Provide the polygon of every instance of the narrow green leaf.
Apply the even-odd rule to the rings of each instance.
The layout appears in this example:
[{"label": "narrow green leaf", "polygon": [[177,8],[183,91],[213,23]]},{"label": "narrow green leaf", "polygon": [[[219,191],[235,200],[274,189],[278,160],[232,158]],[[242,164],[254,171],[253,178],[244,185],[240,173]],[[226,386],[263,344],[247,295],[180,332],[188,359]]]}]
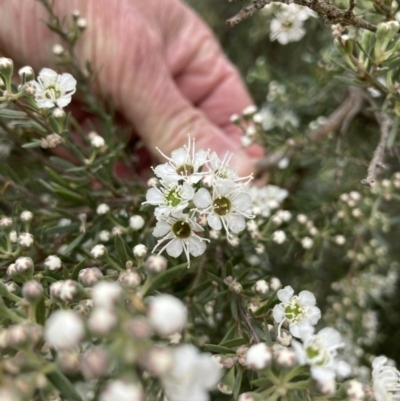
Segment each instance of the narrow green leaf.
[{"label": "narrow green leaf", "polygon": [[233,354],[236,352],[233,349],[219,345],[213,344],[205,344],[204,347],[207,351],[224,354],[228,353],[229,354]]},{"label": "narrow green leaf", "polygon": [[237,302],[235,297],[232,297],[230,303],[231,310],[232,316],[235,319],[233,320],[238,320],[238,315]]},{"label": "narrow green leaf", "polygon": [[183,263],[172,268],[168,269],[154,277],[152,281],[149,284],[148,288],[145,289],[144,295],[148,294],[156,290],[166,283],[170,283],[174,278],[180,275],[185,275],[187,271],[187,263]]},{"label": "narrow green leaf", "polygon": [[115,248],[118,256],[124,267],[129,259],[124,240],[122,239],[120,235],[116,235],[114,243]]},{"label": "narrow green leaf", "polygon": [[233,390],[233,398],[236,400],[238,398],[240,391],[242,382],[243,372],[242,368],[237,364],[236,367],[236,376],[234,385]]},{"label": "narrow green leaf", "polygon": [[76,390],[73,385],[64,374],[57,370],[46,374],[46,375],[49,380],[60,392],[63,398],[69,401],[83,401],[79,394]]},{"label": "narrow green leaf", "polygon": [[233,347],[237,347],[246,343],[246,341],[244,338],[240,337],[241,338],[236,338],[222,342],[219,344],[222,346],[230,348]]},{"label": "narrow green leaf", "polygon": [[74,268],[71,275],[71,279],[76,281],[78,278],[79,272],[86,267],[86,259],[84,259],[78,263]]},{"label": "narrow green leaf", "polygon": [[29,148],[36,148],[41,146],[41,141],[35,140],[36,141],[29,142],[25,144],[24,143],[21,147],[26,149]]},{"label": "narrow green leaf", "polygon": [[82,243],[85,236],[85,233],[81,233],[71,242],[69,244],[66,248],[62,253],[63,255],[67,255],[74,249]]},{"label": "narrow green leaf", "polygon": [[46,319],[46,311],[44,299],[43,297],[42,300],[37,304],[36,309],[36,322],[40,325],[44,326]]}]

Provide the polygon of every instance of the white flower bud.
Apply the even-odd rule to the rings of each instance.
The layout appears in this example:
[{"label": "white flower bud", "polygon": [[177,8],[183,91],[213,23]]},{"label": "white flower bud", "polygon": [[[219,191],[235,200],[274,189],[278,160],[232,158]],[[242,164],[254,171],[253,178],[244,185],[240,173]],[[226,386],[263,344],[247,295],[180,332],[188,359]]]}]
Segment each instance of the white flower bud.
[{"label": "white flower bud", "polygon": [[269,291],[269,287],[268,283],[264,280],[258,280],[254,285],[254,287],[253,288],[256,293],[261,294],[265,294]]},{"label": "white flower bud", "polygon": [[108,383],[106,387],[101,394],[98,401],[144,401],[144,396],[143,391],[139,385],[134,383],[129,383],[119,380],[115,380]]},{"label": "white flower bud", "polygon": [[96,210],[97,214],[102,215],[106,214],[110,211],[110,207],[107,204],[103,203],[99,205],[98,206]]},{"label": "white flower bud", "polygon": [[82,319],[80,318],[78,314],[70,310],[58,310],[53,312],[46,322],[44,335],[47,342],[50,346],[58,350],[69,349],[78,346],[84,336],[84,327]]},{"label": "white flower bud", "polygon": [[86,380],[91,380],[99,378],[107,372],[110,364],[108,352],[104,349],[100,347],[94,347],[89,349],[82,355],[81,362],[81,369],[82,373]]},{"label": "white flower bud", "polygon": [[354,380],[350,380],[347,384],[347,394],[349,398],[349,401],[360,401],[364,400],[365,396],[365,392],[362,383],[358,381],[353,379]]},{"label": "white flower bud", "polygon": [[53,54],[58,55],[62,55],[60,54],[64,53],[64,48],[59,44],[55,44],[54,46],[53,44],[52,50]]},{"label": "white flower bud", "polygon": [[110,231],[106,230],[102,230],[101,232],[100,230],[99,236],[99,240],[103,242],[108,242],[110,239],[111,235]]},{"label": "white flower bud", "polygon": [[254,105],[248,105],[242,112],[242,114],[245,116],[251,116],[257,112],[257,107]]},{"label": "white flower bud", "polygon": [[11,59],[4,57],[0,57],[0,74],[2,74],[6,80],[10,79],[12,75],[13,71],[13,62]]},{"label": "white flower bud", "polygon": [[361,200],[362,197],[360,193],[356,191],[351,191],[349,194],[350,198],[357,202]]},{"label": "white flower bud", "polygon": [[252,120],[253,118],[253,122],[257,124],[261,124],[263,122],[263,118],[261,114],[260,113],[256,113],[255,115],[254,113]]},{"label": "white flower bud", "polygon": [[271,349],[264,343],[260,343],[250,347],[246,355],[246,366],[250,369],[257,370],[261,370],[265,368],[270,365],[272,357]]},{"label": "white flower bud", "polygon": [[15,264],[15,268],[17,272],[24,275],[28,273],[31,274],[33,273],[34,265],[33,260],[29,257],[20,257],[16,260]]},{"label": "white flower bud", "polygon": [[289,166],[290,160],[288,157],[283,157],[278,163],[277,165],[279,169],[285,169]]},{"label": "white flower bud", "polygon": [[167,336],[181,331],[186,324],[187,318],[187,310],[185,305],[178,299],[170,295],[162,294],[151,299],[148,311],[148,316],[151,324],[158,334],[162,336]]},{"label": "white flower bud", "polygon": [[154,177],[150,178],[147,182],[147,185],[149,188],[154,187],[158,185],[159,181],[156,177]]},{"label": "white flower bud", "polygon": [[272,239],[275,243],[279,244],[283,244],[286,240],[286,235],[284,231],[280,230],[279,230],[272,233]]},{"label": "white flower bud", "polygon": [[141,229],[144,226],[145,222],[142,216],[138,215],[133,215],[135,216],[131,216],[129,220],[129,224],[132,229],[136,231]]},{"label": "white flower bud", "polygon": [[149,323],[145,318],[141,316],[138,316],[134,318],[125,323],[124,327],[125,327],[126,331],[133,337],[139,339],[145,339],[149,338],[152,334],[152,329]]},{"label": "white flower bud", "polygon": [[87,28],[87,20],[85,18],[81,17],[77,19],[77,25],[79,29],[83,30]]},{"label": "white flower bud", "polygon": [[118,321],[115,311],[111,310],[106,307],[95,307],[91,313],[88,319],[88,326],[91,331],[94,335],[107,335],[115,328]]},{"label": "white flower bud", "polygon": [[66,116],[66,114],[64,110],[60,108],[56,107],[52,112],[53,117],[57,120],[64,120],[64,119]]},{"label": "white flower bud", "polygon": [[336,244],[339,245],[344,245],[346,241],[346,238],[342,235],[336,235],[334,239]]},{"label": "white flower bud", "polygon": [[76,300],[79,295],[83,292],[81,285],[77,282],[73,280],[67,279],[69,280],[60,280],[51,284],[50,287],[50,295],[56,300],[66,303]]},{"label": "white flower bud", "polygon": [[278,278],[274,277],[270,279],[270,288],[274,291],[278,291],[282,286],[281,282]]},{"label": "white flower bud", "polygon": [[241,139],[241,143],[244,148],[245,148],[249,147],[252,143],[253,142],[251,138],[247,136],[243,136],[239,139]]},{"label": "white flower bud", "polygon": [[[9,282],[5,283],[7,290],[11,293],[16,294],[19,290],[19,286],[13,281],[7,281]],[[7,269],[7,273],[8,275],[8,271]],[[15,267],[15,264],[14,265]]]},{"label": "white flower bud", "polygon": [[307,216],[303,214],[299,214],[296,218],[297,222],[301,224],[305,224],[308,220]]},{"label": "white flower bud", "polygon": [[18,243],[21,247],[28,248],[33,244],[34,240],[34,238],[32,234],[28,233],[21,233],[18,238]]},{"label": "white flower bud", "polygon": [[21,324],[15,324],[17,325],[12,325],[8,328],[7,332],[7,336],[6,340],[7,346],[12,347],[19,347],[28,343],[29,337],[29,328],[27,325]]},{"label": "white flower bud", "polygon": [[240,120],[240,118],[238,114],[234,114],[230,116],[230,121],[234,124],[238,123]]},{"label": "white flower bud", "polygon": [[101,307],[108,308],[113,307],[120,298],[122,294],[122,289],[120,285],[115,282],[101,281],[92,288],[91,296],[95,307]]},{"label": "white flower bud", "polygon": [[46,270],[54,271],[59,270],[62,266],[62,262],[60,258],[58,256],[54,255],[51,255],[47,257],[44,262],[44,266]]},{"label": "white flower bud", "polygon": [[285,330],[281,330],[280,336],[277,339],[277,340],[281,345],[286,347],[289,346],[292,340],[292,335],[288,332]]},{"label": "white flower bud", "polygon": [[104,245],[102,244],[97,244],[99,245],[95,245],[90,252],[92,256],[96,259],[102,258],[106,253],[107,251]]},{"label": "white flower bud", "polygon": [[167,267],[168,262],[167,259],[160,255],[150,255],[147,259],[145,263],[145,266],[148,272],[153,273],[159,273],[165,270]]},{"label": "white flower bud", "polygon": [[138,244],[133,248],[133,252],[134,256],[138,258],[142,258],[145,256],[146,256],[148,250],[146,246],[142,244]]},{"label": "white flower bud", "polygon": [[42,299],[44,291],[42,284],[41,285],[38,281],[32,280],[31,281],[25,282],[22,288],[22,294],[23,296],[28,302],[35,303],[39,302]]},{"label": "white flower bud", "polygon": [[0,218],[0,228],[6,229],[7,228],[11,227],[13,223],[12,219],[4,216]]},{"label": "white flower bud", "polygon": [[25,222],[27,222],[31,221],[33,217],[33,213],[27,210],[23,211],[20,215],[21,220]]},{"label": "white flower bud", "polygon": [[251,394],[253,393],[244,393],[240,395],[239,394],[238,401],[255,401],[255,399],[253,395]]},{"label": "white flower bud", "polygon": [[9,234],[9,238],[12,243],[16,243],[18,238],[17,233],[15,230],[12,230]]},{"label": "white flower bud", "polygon": [[93,267],[91,268],[86,268],[81,270],[78,275],[78,280],[83,286],[87,287],[91,287],[104,277],[103,274],[99,268]]},{"label": "white flower bud", "polygon": [[94,132],[90,132],[88,135],[92,147],[99,149],[100,148],[104,148],[106,144],[104,138]]},{"label": "white flower bud", "polygon": [[274,353],[274,358],[278,365],[287,368],[295,366],[297,362],[297,358],[295,353],[291,348],[283,347],[279,347]]},{"label": "white flower bud", "polygon": [[313,247],[314,241],[309,237],[304,237],[301,241],[302,247],[305,249],[311,249]]},{"label": "white flower bud", "polygon": [[141,284],[141,278],[139,274],[135,271],[131,269],[129,269],[125,271],[120,273],[118,280],[118,282],[124,285],[129,288],[135,288]]},{"label": "white flower bud", "polygon": [[168,372],[171,368],[173,364],[173,357],[170,349],[162,346],[156,346],[148,352],[147,356],[146,354],[145,365],[146,369],[151,373],[158,376],[162,375]]}]

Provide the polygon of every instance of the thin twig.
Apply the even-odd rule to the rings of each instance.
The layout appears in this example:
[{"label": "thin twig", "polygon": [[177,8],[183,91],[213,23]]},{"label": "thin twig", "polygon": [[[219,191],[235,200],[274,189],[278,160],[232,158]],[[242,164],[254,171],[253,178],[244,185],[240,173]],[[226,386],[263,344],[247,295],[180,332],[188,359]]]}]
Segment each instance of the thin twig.
[{"label": "thin twig", "polygon": [[355,5],[353,1],[350,1],[350,6],[348,10],[340,9],[330,2],[315,0],[314,1],[308,0],[253,0],[252,4],[244,8],[236,15],[226,21],[226,23],[229,27],[233,27],[242,21],[252,16],[263,9],[267,5],[273,2],[277,2],[285,4],[289,4],[294,3],[303,6],[305,6],[316,12],[324,20],[327,25],[340,24],[343,26],[352,26],[369,30],[374,32],[378,29],[372,24],[360,17],[354,15],[353,8]]},{"label": "thin twig", "polygon": [[251,323],[250,318],[250,317],[245,309],[242,304],[240,300],[238,300],[237,303],[239,313],[242,319],[247,327],[249,332],[251,335],[250,341],[251,339],[252,343],[253,341],[257,344],[261,342],[259,337]]},{"label": "thin twig", "polygon": [[[378,170],[385,167],[384,161],[385,155],[385,150],[391,127],[393,122],[391,118],[387,114],[379,112],[375,112],[375,116],[380,128],[380,139],[374,153],[367,170],[367,176],[365,179],[361,180],[361,184],[370,188],[375,182],[378,174]],[[377,105],[370,99],[371,104],[375,107]]]},{"label": "thin twig", "polygon": [[[348,96],[342,104],[329,116],[324,124],[309,133],[308,137],[308,141],[314,142],[323,139],[328,134],[341,128],[341,132],[345,131],[354,117],[358,114],[361,109],[364,102],[364,93],[362,89],[358,88],[350,88]],[[305,145],[297,141],[294,146],[279,150],[271,154],[266,156],[257,163],[257,175],[260,175],[265,172],[276,166],[283,157],[291,157]]]}]

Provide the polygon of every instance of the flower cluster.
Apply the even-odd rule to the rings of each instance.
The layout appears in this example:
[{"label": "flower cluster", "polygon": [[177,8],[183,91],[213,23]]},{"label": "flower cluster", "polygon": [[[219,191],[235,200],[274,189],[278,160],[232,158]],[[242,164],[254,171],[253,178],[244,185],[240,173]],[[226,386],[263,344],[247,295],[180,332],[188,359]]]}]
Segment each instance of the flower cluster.
[{"label": "flower cluster", "polygon": [[159,182],[147,191],[145,204],[156,206],[155,213],[157,223],[153,233],[155,237],[160,238],[154,250],[158,249],[162,244],[159,254],[165,250],[170,256],[177,257],[184,253],[189,262],[191,255],[196,257],[204,253],[208,239],[204,238],[204,229],[202,225],[208,224],[211,229],[217,231],[225,230],[229,241],[246,227],[245,218],[251,218],[252,200],[247,192],[247,187],[253,176],[240,178],[235,171],[229,167],[230,156],[228,154],[221,160],[215,152],[200,150],[196,152],[195,147],[195,141],[189,138],[188,145],[172,152],[171,157],[163,155],[169,162],[157,166],[154,170]]}]

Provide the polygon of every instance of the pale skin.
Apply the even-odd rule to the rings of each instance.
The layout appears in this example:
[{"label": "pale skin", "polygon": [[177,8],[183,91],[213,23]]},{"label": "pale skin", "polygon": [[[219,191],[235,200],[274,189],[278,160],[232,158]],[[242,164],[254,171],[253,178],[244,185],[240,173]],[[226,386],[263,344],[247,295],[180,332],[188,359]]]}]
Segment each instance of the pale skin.
[{"label": "pale skin", "polygon": [[[235,153],[231,163],[244,176],[253,171],[255,160],[262,156],[261,148],[253,146],[245,151],[241,149],[239,130],[230,122],[230,115],[241,112],[252,101],[235,67],[227,60],[211,31],[194,12],[179,0],[56,0],[54,9],[58,15],[70,17],[74,10],[79,10],[82,17],[88,20],[88,28],[76,46],[77,57],[83,66],[88,59],[99,72],[98,91],[102,96],[111,95],[117,108],[127,122],[133,126],[150,151],[157,157],[156,146],[167,154],[186,143],[188,134],[196,138],[197,148],[216,150],[221,156],[227,151]],[[54,56],[51,50],[54,43],[60,43],[60,39],[48,30],[42,21],[46,20],[47,14],[42,5],[35,0],[0,0],[0,54],[11,58],[20,66],[29,64],[37,71],[43,67],[54,67]]]}]

